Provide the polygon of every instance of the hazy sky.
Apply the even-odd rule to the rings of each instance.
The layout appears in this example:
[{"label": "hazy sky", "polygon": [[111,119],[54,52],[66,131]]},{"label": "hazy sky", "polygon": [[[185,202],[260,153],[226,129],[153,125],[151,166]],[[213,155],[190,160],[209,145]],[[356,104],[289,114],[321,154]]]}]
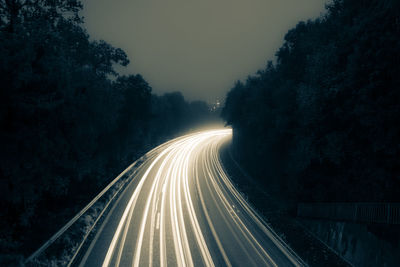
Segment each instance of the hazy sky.
[{"label": "hazy sky", "polygon": [[127,54],[132,63],[122,73],[141,73],[152,87],[154,92],[158,94],[171,91],[181,91],[188,100],[202,99],[213,103],[216,99],[223,99],[236,80],[243,79],[266,65],[267,60],[273,59],[275,52],[282,44],[285,33],[299,21],[318,17],[324,10],[324,6],[327,0],[83,0],[86,27],[92,38],[105,40],[114,46],[122,48]]}]

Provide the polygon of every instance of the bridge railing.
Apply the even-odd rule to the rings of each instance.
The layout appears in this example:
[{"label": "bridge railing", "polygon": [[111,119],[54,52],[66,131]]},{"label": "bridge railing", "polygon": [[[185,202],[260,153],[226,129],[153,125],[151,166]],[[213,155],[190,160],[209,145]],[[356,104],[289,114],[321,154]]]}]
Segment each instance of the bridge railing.
[{"label": "bridge railing", "polygon": [[36,251],[29,257],[25,260],[25,265],[30,266],[70,266],[75,260],[85,243],[85,242],[94,231],[98,223],[105,216],[103,216],[108,210],[109,205],[115,200],[136,174],[137,168],[143,161],[147,154],[132,164],[109,184],[88,204],[57,232]]},{"label": "bridge railing", "polygon": [[313,218],[333,220],[349,221],[365,223],[400,224],[400,203],[299,203],[297,209],[297,217]]}]

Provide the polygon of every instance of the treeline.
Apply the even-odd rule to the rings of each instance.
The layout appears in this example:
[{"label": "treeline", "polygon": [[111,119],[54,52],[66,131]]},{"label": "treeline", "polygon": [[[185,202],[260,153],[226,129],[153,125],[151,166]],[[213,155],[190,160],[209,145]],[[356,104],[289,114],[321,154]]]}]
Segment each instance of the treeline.
[{"label": "treeline", "polygon": [[295,203],[301,201],[400,201],[400,2],[396,0],[371,0],[365,1],[335,0],[326,6],[326,13],[316,20],[299,23],[285,35],[283,46],[276,52],[276,62],[268,62],[267,66],[243,82],[238,81],[228,94],[222,114],[227,123],[233,127],[234,137],[234,150],[239,158],[255,176],[259,178],[271,192]]},{"label": "treeline", "polygon": [[77,0],[0,0],[0,156],[0,241],[1,259],[16,253],[28,254],[57,229],[103,187],[134,160],[155,145],[210,118],[209,108],[205,102],[187,102],[180,93],[171,93],[160,96],[152,95],[150,85],[139,75],[120,76],[114,69],[114,65],[126,66],[129,62],[125,52],[102,41],[92,41],[82,26],[82,17],[78,14],[83,5]]}]

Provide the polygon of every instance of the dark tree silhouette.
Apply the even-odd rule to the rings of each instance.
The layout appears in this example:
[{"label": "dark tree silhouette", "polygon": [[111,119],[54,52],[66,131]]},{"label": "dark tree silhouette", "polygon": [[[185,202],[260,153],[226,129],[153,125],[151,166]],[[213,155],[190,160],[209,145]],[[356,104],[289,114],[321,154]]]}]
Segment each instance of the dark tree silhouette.
[{"label": "dark tree silhouette", "polygon": [[[190,129],[201,119],[210,115],[205,103],[191,106],[179,93],[156,96],[151,93],[151,87],[140,75],[120,76],[114,69],[115,64],[125,66],[130,63],[124,51],[113,47],[104,41],[91,41],[82,26],[83,19],[79,14],[83,4],[76,0],[0,0],[0,204],[0,265],[13,265],[36,248],[70,218],[116,175],[147,150],[181,131]],[[190,116],[192,110],[197,113],[196,118]]]},{"label": "dark tree silhouette", "polygon": [[313,21],[301,22],[286,34],[283,46],[276,52],[276,63],[269,62],[265,69],[248,78],[245,83],[239,82],[228,93],[222,115],[226,122],[234,128],[234,148],[242,162],[272,191],[283,198],[294,202],[301,201],[400,201],[400,119],[399,115],[400,105],[400,24],[399,20],[400,8],[399,1],[393,0],[352,1],[348,0],[336,0],[327,6],[327,14]]}]

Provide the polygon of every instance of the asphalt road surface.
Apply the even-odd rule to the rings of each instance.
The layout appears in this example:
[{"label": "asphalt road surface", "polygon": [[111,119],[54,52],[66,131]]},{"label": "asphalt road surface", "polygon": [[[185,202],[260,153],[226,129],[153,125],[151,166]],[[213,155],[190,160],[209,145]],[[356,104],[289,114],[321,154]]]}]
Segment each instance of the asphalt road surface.
[{"label": "asphalt road surface", "polygon": [[147,154],[147,158],[140,166],[135,176],[110,211],[81,259],[80,266],[286,266],[300,266],[301,262],[295,255],[273,232],[262,220],[236,189],[225,172],[219,157],[219,148],[230,139],[233,132],[229,129],[198,132],[175,139],[156,148]]}]

